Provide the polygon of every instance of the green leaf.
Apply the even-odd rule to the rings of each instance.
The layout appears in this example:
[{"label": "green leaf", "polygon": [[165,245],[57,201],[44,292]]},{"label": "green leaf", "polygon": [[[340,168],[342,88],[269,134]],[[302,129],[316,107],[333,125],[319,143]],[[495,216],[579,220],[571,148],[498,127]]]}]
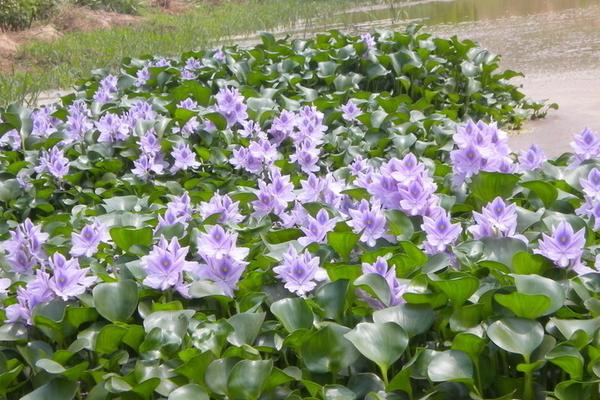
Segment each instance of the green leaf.
[{"label": "green leaf", "polygon": [[74,398],[77,388],[77,382],[69,381],[61,378],[57,378],[47,383],[21,398],[20,400],[46,400],[51,399],[70,400]]},{"label": "green leaf", "polygon": [[351,330],[349,328],[333,323],[329,323],[311,335],[303,344],[300,352],[304,363],[309,371],[316,373],[324,373],[341,371],[354,363],[359,355],[354,346],[344,335]]},{"label": "green leaf", "polygon": [[546,354],[545,358],[562,369],[569,374],[571,379],[578,380],[582,378],[583,373],[584,359],[580,352],[574,347],[567,344],[561,344],[556,347]]},{"label": "green leaf", "polygon": [[400,240],[410,240],[414,232],[414,228],[412,222],[408,216],[402,212],[397,210],[391,210],[385,212],[387,219],[389,232]]},{"label": "green leaf", "polygon": [[332,232],[327,233],[327,244],[333,248],[333,249],[342,259],[347,261],[360,236],[352,232]]},{"label": "green leaf", "polygon": [[520,318],[504,318],[489,325],[487,329],[487,334],[492,342],[502,349],[512,353],[521,354],[528,360],[531,354],[542,342],[544,338],[544,330],[542,326],[539,322]]},{"label": "green leaf", "polygon": [[543,204],[547,208],[551,207],[556,200],[558,196],[558,192],[555,186],[547,182],[543,181],[528,181],[520,184],[529,190],[542,200]]},{"label": "green leaf", "polygon": [[480,207],[490,202],[498,196],[499,196],[505,199],[510,198],[516,185],[519,180],[519,176],[512,174],[506,174],[495,172],[484,172],[479,173],[473,177],[470,186],[472,196],[476,199],[478,207]]},{"label": "green leaf", "polygon": [[448,297],[455,307],[457,307],[465,303],[465,301],[473,295],[479,286],[479,280],[473,276],[467,275],[458,276],[445,279],[441,278],[436,275],[429,275],[432,284],[444,293]]},{"label": "green leaf", "polygon": [[404,329],[409,337],[412,337],[427,332],[434,322],[434,313],[432,308],[428,305],[416,304],[401,304],[400,305],[378,310],[373,313],[373,320],[377,323],[394,322]]},{"label": "green leaf", "polygon": [[234,315],[228,319],[228,323],[235,329],[227,337],[228,342],[236,346],[241,346],[245,344],[252,346],[257,337],[265,318],[266,313],[253,313],[247,312],[245,313],[239,313]]},{"label": "green leaf", "polygon": [[123,280],[118,282],[101,283],[94,287],[92,292],[94,301],[94,305],[99,314],[103,317],[112,322],[128,320],[136,310],[138,302],[138,288],[136,283],[131,280]]},{"label": "green leaf", "polygon": [[600,316],[592,319],[581,319],[583,320],[575,319],[566,319],[550,318],[550,321],[556,325],[556,326],[566,339],[570,339],[576,332],[580,330],[586,333],[589,337],[593,337],[600,327]]},{"label": "green leaf", "polygon": [[391,294],[389,286],[386,280],[379,274],[370,273],[368,274],[364,274],[354,281],[354,285],[362,289],[367,290],[370,294],[374,295],[376,299],[380,300],[384,305],[389,306],[391,299]]},{"label": "green leaf", "polygon": [[120,344],[123,338],[127,332],[127,328],[120,326],[111,324],[103,327],[100,330],[96,338],[94,350],[101,354],[110,354],[118,350]]},{"label": "green leaf", "polygon": [[270,308],[271,311],[277,318],[288,332],[291,333],[299,329],[310,329],[313,325],[314,315],[304,299],[300,298],[286,298],[273,303]]},{"label": "green leaf", "polygon": [[515,280],[515,284],[518,291],[525,294],[542,295],[547,296],[550,300],[550,305],[542,315],[548,315],[553,313],[560,309],[563,305],[565,300],[565,292],[563,287],[557,282],[551,279],[536,275],[518,275],[514,274],[512,275]]},{"label": "green leaf", "polygon": [[172,391],[169,395],[168,400],[209,400],[208,394],[198,385],[191,383],[180,387]]},{"label": "green leaf", "polygon": [[63,366],[55,361],[48,359],[41,359],[36,362],[37,367],[42,369],[51,374],[63,374],[66,370]]},{"label": "green leaf", "polygon": [[357,350],[367,358],[377,364],[381,370],[385,377],[389,368],[393,363],[399,359],[408,345],[408,336],[402,328],[394,322],[372,323],[363,322],[358,324],[353,330],[343,335],[353,343]]},{"label": "green leaf", "polygon": [[463,382],[470,382],[473,378],[473,366],[471,361],[467,354],[458,350],[446,350],[448,351],[439,352],[433,356],[427,367],[427,376],[434,382],[446,382],[450,381]]},{"label": "green leaf", "polygon": [[536,319],[541,316],[544,315],[551,305],[551,300],[548,296],[537,294],[529,294],[514,292],[509,294],[495,294],[494,299],[501,305],[509,309],[518,317],[530,319]]},{"label": "green leaf", "polygon": [[266,381],[271,373],[273,366],[273,360],[242,360],[235,365],[231,370],[229,375],[227,384],[229,397],[233,399],[250,399],[254,400],[259,398],[261,394]]},{"label": "green leaf", "polygon": [[545,270],[550,268],[553,265],[547,261],[547,259],[540,255],[536,254],[532,254],[526,251],[519,251],[514,254],[512,260],[512,269],[515,273],[519,274],[528,275],[535,275],[533,274],[541,275]]},{"label": "green leaf", "polygon": [[117,227],[110,229],[110,234],[113,241],[119,248],[127,253],[129,253],[137,255],[142,254],[137,247],[138,245],[145,248],[151,246],[153,241],[153,233],[151,228],[147,227],[136,229],[137,228],[121,227]]}]

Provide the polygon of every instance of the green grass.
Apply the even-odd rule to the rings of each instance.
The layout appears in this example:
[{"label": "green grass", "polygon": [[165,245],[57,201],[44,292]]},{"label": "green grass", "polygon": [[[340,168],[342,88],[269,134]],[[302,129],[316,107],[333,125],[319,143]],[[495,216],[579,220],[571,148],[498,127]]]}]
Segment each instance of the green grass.
[{"label": "green grass", "polygon": [[365,3],[358,0],[249,0],[244,2],[224,2],[217,5],[200,4],[194,9],[182,15],[171,15],[154,12],[146,15],[146,20],[137,26],[116,28],[108,30],[70,33],[51,43],[36,42],[23,47],[18,56],[17,67],[10,73],[0,74],[0,105],[18,102],[30,103],[36,100],[40,92],[51,89],[69,88],[95,68],[115,68],[123,57],[134,57],[148,54],[173,55],[189,50],[212,46],[229,36],[260,31],[269,31],[279,27],[290,28],[302,20],[318,18],[329,18],[335,11]]}]

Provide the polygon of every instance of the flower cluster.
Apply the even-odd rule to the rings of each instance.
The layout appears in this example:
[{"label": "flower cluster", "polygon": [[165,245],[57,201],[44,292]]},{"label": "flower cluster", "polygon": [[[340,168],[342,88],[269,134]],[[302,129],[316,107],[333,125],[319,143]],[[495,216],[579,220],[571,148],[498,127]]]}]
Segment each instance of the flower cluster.
[{"label": "flower cluster", "polygon": [[315,288],[318,282],[323,281],[327,279],[327,274],[325,270],[319,266],[320,261],[318,257],[313,257],[306,251],[299,255],[294,246],[289,246],[287,252],[283,254],[283,263],[272,269],[278,278],[284,282],[284,287],[291,292],[303,297]]},{"label": "flower cluster", "polygon": [[221,88],[215,97],[217,102],[216,109],[227,121],[228,127],[231,127],[237,123],[242,123],[247,120],[248,116],[247,111],[247,107],[244,102],[244,98],[236,88],[232,88],[224,87],[226,88]]}]

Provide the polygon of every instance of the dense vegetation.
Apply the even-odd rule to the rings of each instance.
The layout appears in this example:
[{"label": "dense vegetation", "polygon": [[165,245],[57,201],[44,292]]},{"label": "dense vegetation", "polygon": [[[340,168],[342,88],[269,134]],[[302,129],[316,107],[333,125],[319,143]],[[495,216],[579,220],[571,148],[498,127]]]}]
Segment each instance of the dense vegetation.
[{"label": "dense vegetation", "polygon": [[401,32],[353,37],[333,31],[310,40],[284,41],[263,34],[261,44],[247,50],[232,48],[186,53],[176,59],[151,57],[125,60],[118,76],[99,70],[59,104],[33,110],[15,105],[1,111],[0,195],[3,279],[0,336],[0,397],[30,399],[205,399],[210,398],[249,399],[585,399],[597,397],[600,372],[598,274],[595,270],[600,191],[600,138],[587,130],[576,136],[573,153],[548,161],[536,146],[516,157],[497,125],[514,125],[544,112],[543,105],[530,102],[508,81],[516,72],[498,72],[498,58],[469,41],[433,38],[412,28]]}]

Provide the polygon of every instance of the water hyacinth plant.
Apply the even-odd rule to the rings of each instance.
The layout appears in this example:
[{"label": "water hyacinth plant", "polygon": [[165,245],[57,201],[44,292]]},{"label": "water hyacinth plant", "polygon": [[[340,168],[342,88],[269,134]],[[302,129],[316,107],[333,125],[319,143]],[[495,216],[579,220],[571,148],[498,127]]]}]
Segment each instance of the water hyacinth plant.
[{"label": "water hyacinth plant", "polygon": [[433,38],[411,27],[405,32],[380,32],[357,37],[333,31],[308,40],[286,41],[264,34],[262,43],[248,50],[234,47],[185,53],[179,58],[125,59],[118,76],[98,71],[57,104],[33,110],[14,105],[0,111],[0,251],[0,398],[49,399],[514,399],[597,399],[600,379],[598,237],[600,171],[598,135],[588,129],[575,137],[571,154],[548,160],[538,146],[514,155],[501,128],[544,111],[543,105],[530,102],[508,81],[516,72],[497,72],[498,58],[468,41]]}]

